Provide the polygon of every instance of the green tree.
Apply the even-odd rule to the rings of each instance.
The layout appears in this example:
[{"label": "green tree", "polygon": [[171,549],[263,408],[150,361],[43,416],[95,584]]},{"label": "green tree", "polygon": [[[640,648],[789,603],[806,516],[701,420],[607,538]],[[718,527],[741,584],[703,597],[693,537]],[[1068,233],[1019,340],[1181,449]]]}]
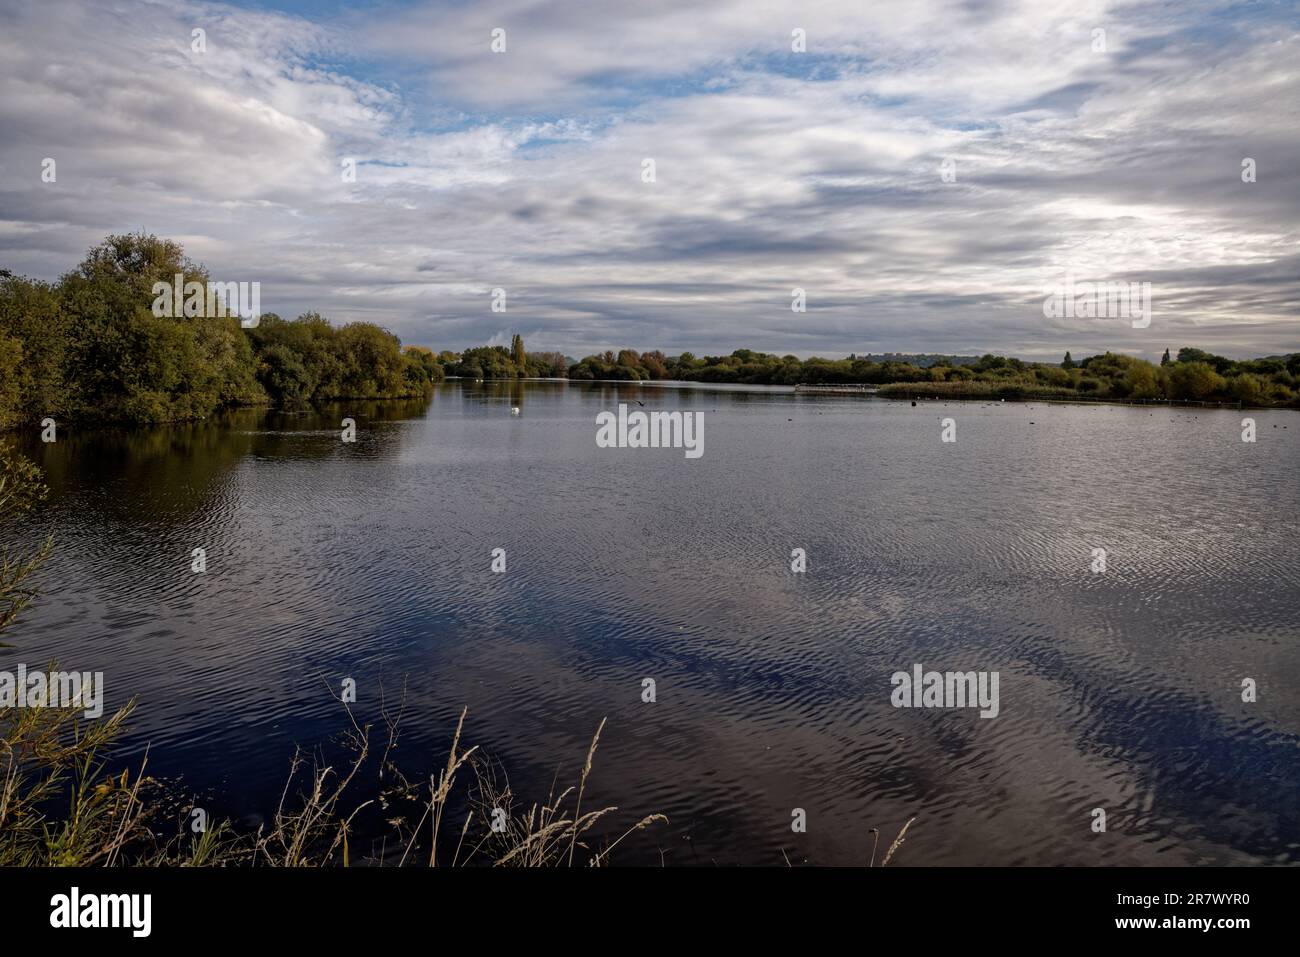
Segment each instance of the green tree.
[{"label": "green tree", "polygon": [[1229,387],[1231,395],[1244,405],[1260,405],[1266,400],[1266,387],[1264,381],[1256,375],[1248,373],[1243,373],[1230,380]]},{"label": "green tree", "polygon": [[23,342],[0,333],[0,429],[11,428],[20,422],[23,395],[20,386],[23,351]]},{"label": "green tree", "polygon": [[177,274],[186,282],[207,283],[207,272],[187,259],[179,244],[141,233],[111,236],[90,251],[82,263],[59,282],[58,292],[69,330],[63,359],[65,391],[63,404],[74,417],[140,423],[182,420],[205,416],[219,408],[223,398],[253,400],[261,394],[242,367],[251,368],[250,354],[236,342],[238,323],[236,319],[197,319],[154,314],[154,283],[171,284]]},{"label": "green tree", "polygon": [[0,429],[20,421],[35,422],[48,415],[58,417],[68,412],[64,366],[68,342],[68,317],[63,308],[58,291],[54,286],[6,274],[0,278],[0,342],[11,341],[10,350],[18,349],[22,358],[7,369],[0,358]]},{"label": "green tree", "polygon": [[1129,368],[1125,375],[1125,390],[1129,398],[1136,400],[1145,400],[1157,398],[1160,394],[1160,383],[1155,367],[1144,361],[1136,360]]},{"label": "green tree", "polygon": [[511,358],[510,354],[503,346],[489,346],[468,349],[461,353],[460,361],[452,366],[449,371],[453,375],[470,378],[497,379],[512,379],[521,374]]},{"label": "green tree", "polygon": [[1228,358],[1209,353],[1199,349],[1191,348],[1181,348],[1176,359],[1180,363],[1200,362],[1210,366],[1221,375],[1228,374],[1235,366],[1235,362]]},{"label": "green tree", "polygon": [[337,390],[326,398],[384,398],[401,396],[407,393],[406,362],[402,356],[399,338],[371,323],[356,322],[347,325],[338,330],[333,343],[342,374]]},{"label": "green tree", "polygon": [[425,347],[412,345],[405,347],[404,352],[408,362],[407,374],[413,386],[417,386],[421,392],[427,384],[444,381],[445,373],[442,365],[432,351]]},{"label": "green tree", "polygon": [[1170,388],[1172,392],[1172,398],[1191,400],[1202,400],[1225,389],[1226,381],[1207,363],[1199,361],[1185,361],[1181,358],[1169,367]]},{"label": "green tree", "polygon": [[[37,466],[4,443],[0,443],[0,529],[7,541],[10,531],[7,527],[12,519],[30,512],[47,494]],[[53,541],[47,538],[43,544],[17,554],[7,545],[0,545],[0,634],[14,620],[35,594],[28,582],[49,556]],[[0,647],[6,647],[1,640]]]}]

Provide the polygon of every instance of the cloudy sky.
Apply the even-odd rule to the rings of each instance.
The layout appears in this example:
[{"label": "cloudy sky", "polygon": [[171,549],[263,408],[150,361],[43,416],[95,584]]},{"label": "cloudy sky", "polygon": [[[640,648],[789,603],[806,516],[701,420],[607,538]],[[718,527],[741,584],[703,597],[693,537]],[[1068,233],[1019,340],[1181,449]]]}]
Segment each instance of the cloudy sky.
[{"label": "cloudy sky", "polygon": [[[1005,0],[786,3],[751,0],[196,3],[185,0],[0,0],[0,267],[54,280],[107,233],[142,230],[177,239],[220,280],[261,282],[262,309],[290,316],[314,307],[335,321],[375,320],[411,343],[455,349],[523,334],[529,348],[580,354],[622,346],[715,354],[743,347],[808,356],[897,350],[1055,357],[1113,349],[1148,356],[1188,344],[1240,357],[1300,350],[1300,10],[1294,2],[1200,3]],[[1043,292],[1065,279],[1151,282],[1154,318],[1144,330],[1125,320],[1045,319]],[[793,288],[806,289],[807,312],[791,312]],[[506,289],[506,312],[492,312],[492,289]],[[42,181],[43,159],[55,159],[56,181]],[[1256,182],[1242,182],[1245,159],[1254,159]],[[505,52],[492,51],[495,29],[504,30]]]}]

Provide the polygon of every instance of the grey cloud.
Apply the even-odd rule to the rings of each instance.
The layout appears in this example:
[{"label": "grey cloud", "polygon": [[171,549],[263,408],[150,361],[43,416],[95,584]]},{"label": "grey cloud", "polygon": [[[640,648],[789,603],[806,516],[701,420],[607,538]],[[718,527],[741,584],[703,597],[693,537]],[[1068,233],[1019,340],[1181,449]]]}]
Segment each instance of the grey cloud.
[{"label": "grey cloud", "polygon": [[[104,234],[140,228],[177,238],[218,276],[263,281],[263,306],[290,316],[314,307],[337,321],[376,320],[409,341],[458,350],[509,329],[526,332],[530,346],[579,354],[624,345],[728,352],[741,346],[807,355],[873,351],[1005,352],[1042,357],[1110,348],[1154,355],[1167,346],[1196,345],[1238,355],[1295,350],[1300,198],[1300,78],[1295,30],[1266,11],[1208,4],[1182,21],[1154,3],[1102,5],[1113,53],[1090,55],[1087,25],[1064,3],[788,4],[485,3],[370,9],[323,21],[189,2],[80,6],[56,1],[11,3],[0,16],[0,172],[0,266],[48,279],[68,270]],[[1045,322],[1041,289],[1066,274],[1153,282],[1158,314],[1150,329]],[[767,70],[799,25],[819,59],[814,83],[789,62]],[[388,58],[389,75],[350,74],[353,54]],[[508,26],[510,53],[487,53],[488,29]],[[209,55],[189,53],[189,29],[209,29]],[[790,286],[808,289],[809,313],[789,313]],[[488,311],[493,286],[510,290],[508,314]],[[58,183],[40,182],[41,158],[57,156]],[[339,159],[358,159],[357,183],[340,182]],[[1242,157],[1258,161],[1259,182],[1241,183]],[[642,158],[657,159],[657,183],[640,182]],[[958,182],[943,183],[938,164],[955,158]]]}]

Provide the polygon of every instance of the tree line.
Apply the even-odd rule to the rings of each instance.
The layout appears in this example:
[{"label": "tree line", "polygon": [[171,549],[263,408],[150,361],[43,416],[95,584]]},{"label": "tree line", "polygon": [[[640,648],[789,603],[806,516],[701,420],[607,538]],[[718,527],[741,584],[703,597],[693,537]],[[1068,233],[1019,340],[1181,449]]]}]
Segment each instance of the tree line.
[{"label": "tree line", "polygon": [[358,322],[336,327],[314,312],[288,322],[274,314],[263,314],[255,327],[242,328],[238,316],[199,318],[157,314],[155,284],[171,284],[175,276],[207,286],[207,270],[187,259],[180,244],[145,234],[111,236],[94,248],[78,266],[54,283],[35,282],[0,269],[0,429],[44,419],[142,424],[200,419],[226,407],[257,404],[292,405],[332,399],[418,397],[443,375],[443,368],[428,349],[402,348],[398,338],[374,324]]},{"label": "tree line", "polygon": [[[866,384],[880,386],[883,394],[931,392],[948,396],[1080,397],[1126,401],[1192,400],[1237,402],[1258,406],[1300,406],[1300,353],[1248,360],[1234,360],[1192,348],[1181,348],[1174,359],[1167,349],[1159,366],[1138,358],[1109,352],[1075,361],[1067,351],[1061,364],[1039,363],[988,354],[973,362],[940,360],[926,366],[895,360],[801,358],[738,349],[729,355],[697,357],[688,351],[672,358],[659,351],[610,350],[567,364],[554,352],[520,362],[511,351],[499,346],[438,355],[447,375],[489,379],[553,376],[574,380],[679,381],[783,385],[806,384]],[[516,335],[520,355],[524,355],[521,339]]]},{"label": "tree line", "polygon": [[1239,402],[1251,406],[1300,406],[1300,353],[1239,361],[1187,347],[1158,364],[1111,352],[1075,361],[1068,352],[1058,365],[987,354],[974,362],[940,358],[925,366],[902,360],[799,358],[740,349],[722,356],[666,355],[661,351],[610,350],[573,361],[560,352],[528,353],[519,334],[509,346],[491,345],[454,352],[409,345],[373,323],[356,322],[336,327],[313,311],[290,321],[265,313],[256,326],[242,329],[238,317],[202,318],[158,314],[154,292],[156,284],[207,283],[207,270],[189,260],[179,244],[147,234],[113,235],[90,251],[80,265],[52,284],[0,272],[0,430],[44,419],[143,424],[199,419],[230,406],[267,404],[287,407],[328,400],[418,397],[447,376],[476,379],[666,380],[777,385],[861,383],[880,386],[883,395],[931,393],[954,397],[1092,398],[1128,401],[1190,400]]}]

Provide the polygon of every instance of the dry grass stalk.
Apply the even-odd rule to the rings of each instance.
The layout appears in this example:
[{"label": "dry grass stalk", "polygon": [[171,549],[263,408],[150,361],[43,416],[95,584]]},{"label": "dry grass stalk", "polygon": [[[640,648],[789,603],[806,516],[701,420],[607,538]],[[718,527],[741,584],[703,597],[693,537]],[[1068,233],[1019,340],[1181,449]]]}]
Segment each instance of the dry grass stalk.
[{"label": "dry grass stalk", "polygon": [[887,866],[897,850],[901,847],[908,829],[916,818],[912,816],[903,826],[894,841],[891,845],[882,861],[882,867]]}]

